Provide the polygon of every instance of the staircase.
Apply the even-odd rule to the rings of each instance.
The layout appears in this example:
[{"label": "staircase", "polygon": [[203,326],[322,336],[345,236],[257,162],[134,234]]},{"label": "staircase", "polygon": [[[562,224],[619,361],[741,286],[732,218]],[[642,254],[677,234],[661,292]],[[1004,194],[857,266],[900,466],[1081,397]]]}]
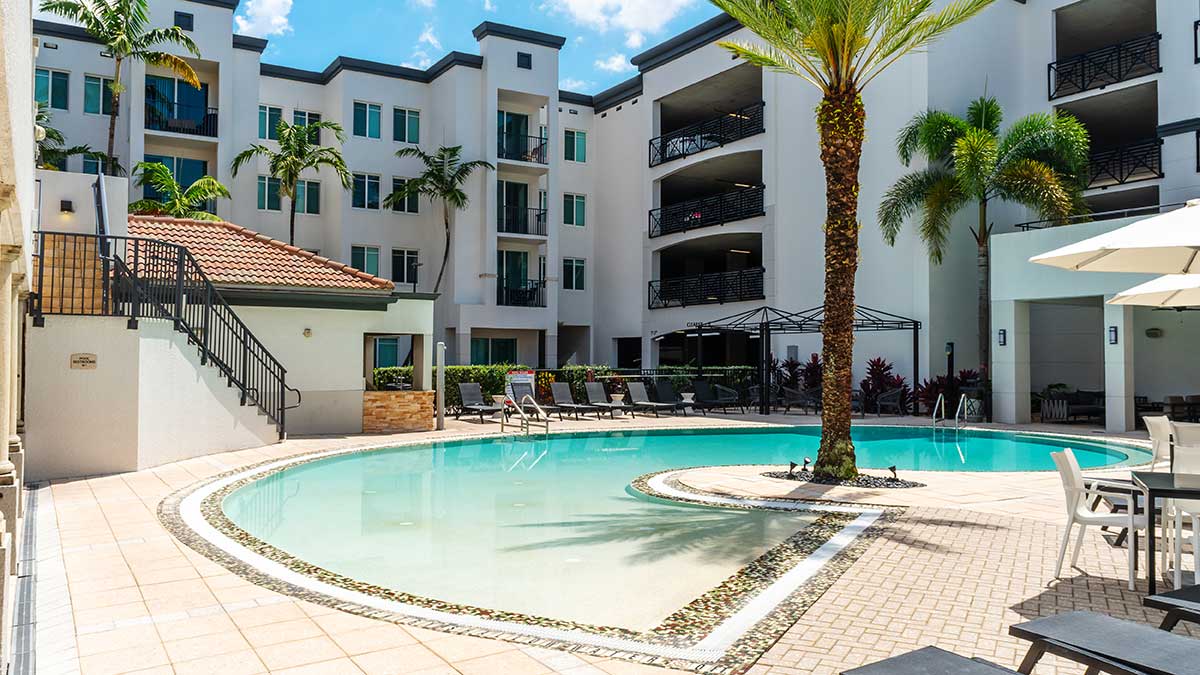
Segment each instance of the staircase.
[{"label": "staircase", "polygon": [[[255,405],[275,426],[281,440],[286,437],[286,410],[298,407],[299,391],[286,385],[286,369],[253,334],[215,288],[186,247],[159,240],[107,235],[102,207],[103,197],[98,193],[98,233],[37,232],[31,297],[28,305],[34,326],[44,326],[47,315],[124,317],[129,329],[136,329],[140,320],[170,321],[198,351],[201,365],[215,367],[228,386],[239,391],[240,405]],[[295,393],[297,404],[288,406],[285,402],[289,391]],[[96,191],[102,193],[102,184],[98,181]]]}]

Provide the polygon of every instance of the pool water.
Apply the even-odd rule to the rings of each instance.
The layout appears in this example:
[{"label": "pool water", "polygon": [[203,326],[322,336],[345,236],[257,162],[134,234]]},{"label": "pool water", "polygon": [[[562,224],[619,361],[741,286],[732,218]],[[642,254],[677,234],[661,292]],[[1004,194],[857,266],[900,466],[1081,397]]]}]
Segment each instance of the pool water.
[{"label": "pool water", "polygon": [[[816,514],[718,509],[652,501],[629,490],[629,481],[647,472],[702,465],[803,463],[805,457],[815,458],[820,434],[817,426],[763,429],[629,432],[564,434],[538,440],[503,438],[475,439],[339,455],[289,468],[235,490],[222,504],[227,517],[251,534],[311,564],[373,584],[453,603],[597,625],[647,630],[813,521]],[[1084,468],[1147,462],[1149,453],[1129,446],[1022,434],[869,426],[854,429],[860,467],[897,466],[902,478],[905,471],[1020,471],[1053,469],[1050,451],[1070,446]]]}]

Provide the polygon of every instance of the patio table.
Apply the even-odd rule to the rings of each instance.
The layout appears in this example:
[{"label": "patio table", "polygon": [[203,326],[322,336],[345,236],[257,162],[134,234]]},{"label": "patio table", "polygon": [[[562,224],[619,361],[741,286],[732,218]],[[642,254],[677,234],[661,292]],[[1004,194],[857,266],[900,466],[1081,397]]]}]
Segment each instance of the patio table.
[{"label": "patio table", "polygon": [[[1200,499],[1200,474],[1141,471],[1134,471],[1132,475],[1133,482],[1147,493],[1147,505],[1155,505],[1158,499]],[[1157,508],[1148,508],[1147,557],[1148,594],[1156,595],[1155,549],[1157,512]]]}]

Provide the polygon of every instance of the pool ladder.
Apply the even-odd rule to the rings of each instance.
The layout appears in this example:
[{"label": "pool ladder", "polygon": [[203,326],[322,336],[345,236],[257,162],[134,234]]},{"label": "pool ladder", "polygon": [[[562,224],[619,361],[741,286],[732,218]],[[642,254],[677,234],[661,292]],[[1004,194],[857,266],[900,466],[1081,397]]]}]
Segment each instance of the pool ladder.
[{"label": "pool ladder", "polygon": [[[945,396],[940,392],[938,398],[933,408],[932,417],[932,423],[936,427],[945,422],[946,418]],[[957,405],[955,414],[953,419],[954,423],[954,428],[958,429],[966,424],[966,402],[967,398],[966,394],[962,394]],[[962,421],[960,426],[960,417]]]},{"label": "pool ladder", "polygon": [[[531,428],[536,426],[542,429],[544,435],[548,435],[550,426],[550,418],[532,396],[526,394],[517,402],[510,396],[505,399],[505,405],[512,405],[520,419],[519,427],[526,437],[531,435]],[[501,432],[505,431],[506,423],[508,419],[507,415],[501,414]],[[525,411],[526,405],[532,406],[536,413],[532,419]]]}]

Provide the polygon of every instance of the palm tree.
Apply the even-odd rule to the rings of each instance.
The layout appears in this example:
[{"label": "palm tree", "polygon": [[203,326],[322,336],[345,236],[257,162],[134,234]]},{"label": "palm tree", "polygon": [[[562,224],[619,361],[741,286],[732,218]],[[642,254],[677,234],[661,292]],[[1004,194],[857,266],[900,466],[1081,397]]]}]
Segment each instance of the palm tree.
[{"label": "palm tree", "polygon": [[232,165],[232,172],[235,178],[241,168],[254,157],[267,157],[270,176],[280,181],[279,193],[290,200],[289,227],[289,244],[295,244],[296,190],[297,184],[304,172],[327,167],[333,170],[344,189],[351,189],[352,177],[338,148],[318,144],[320,129],[329,130],[340,144],[345,142],[345,135],[341,126],[335,122],[321,121],[304,124],[289,124],[281,119],[277,126],[278,150],[265,145],[253,144],[234,158]]},{"label": "palm tree", "polygon": [[161,195],[161,200],[142,199],[129,204],[129,212],[136,214],[152,214],[200,220],[219,221],[220,218],[204,209],[205,203],[220,198],[230,198],[230,193],[227,188],[211,176],[204,176],[191,183],[186,189],[177,182],[171,170],[160,162],[139,162],[134,169],[138,174],[136,185],[141,186],[149,185]]},{"label": "palm tree", "polygon": [[60,164],[64,162],[69,156],[82,155],[102,162],[106,159],[103,153],[92,150],[91,146],[83,145],[65,147],[65,138],[62,133],[51,125],[51,114],[47,105],[38,102],[35,124],[41,131],[40,137],[37,141],[36,148],[36,164],[38,168],[50,170],[58,170]]},{"label": "palm tree", "polygon": [[858,474],[851,434],[851,403],[855,275],[858,263],[858,175],[867,114],[860,95],[865,87],[902,56],[924,47],[984,9],[992,0],[951,0],[941,11],[929,11],[935,0],[710,0],[761,39],[758,43],[723,41],[719,44],[749,63],[778,72],[795,75],[817,87],[823,97],[816,110],[821,159],[826,177],[825,268],[825,297],[823,335],[822,437],[814,472],[826,477],[849,478]]},{"label": "palm tree", "polygon": [[162,45],[178,45],[197,57],[201,55],[195,44],[183,29],[177,26],[158,28],[148,27],[148,0],[43,0],[41,10],[64,17],[79,24],[93,37],[101,42],[114,61],[113,83],[110,88],[111,106],[108,135],[107,155],[111,174],[116,176],[115,135],[120,96],[124,89],[121,82],[122,64],[127,60],[140,62],[169,69],[193,87],[200,88],[200,82],[192,67],[181,57],[159,50]]},{"label": "palm tree", "polygon": [[901,131],[897,140],[898,155],[907,167],[915,155],[924,155],[929,166],[903,176],[889,189],[879,207],[878,218],[885,240],[893,245],[906,219],[919,213],[918,232],[935,264],[942,262],[956,212],[973,203],[977,211],[977,223],[970,230],[976,245],[978,277],[978,344],[981,373],[990,367],[990,274],[988,204],[995,200],[1011,201],[1031,208],[1046,218],[1060,218],[1087,211],[1081,196],[1090,152],[1088,132],[1079,121],[1067,114],[1031,114],[1017,121],[1001,135],[1002,110],[996,99],[985,96],[969,103],[965,119],[937,109],[918,114]]},{"label": "palm tree", "polygon": [[461,161],[462,146],[438,147],[432,155],[414,147],[406,147],[396,152],[397,158],[418,157],[424,166],[421,176],[407,180],[402,188],[391,193],[382,201],[385,207],[390,208],[411,196],[418,195],[441,201],[445,236],[445,244],[442,263],[432,292],[438,292],[449,260],[451,241],[451,212],[465,209],[470,201],[463,187],[471,174],[480,169],[493,170],[494,166],[483,160]]}]

